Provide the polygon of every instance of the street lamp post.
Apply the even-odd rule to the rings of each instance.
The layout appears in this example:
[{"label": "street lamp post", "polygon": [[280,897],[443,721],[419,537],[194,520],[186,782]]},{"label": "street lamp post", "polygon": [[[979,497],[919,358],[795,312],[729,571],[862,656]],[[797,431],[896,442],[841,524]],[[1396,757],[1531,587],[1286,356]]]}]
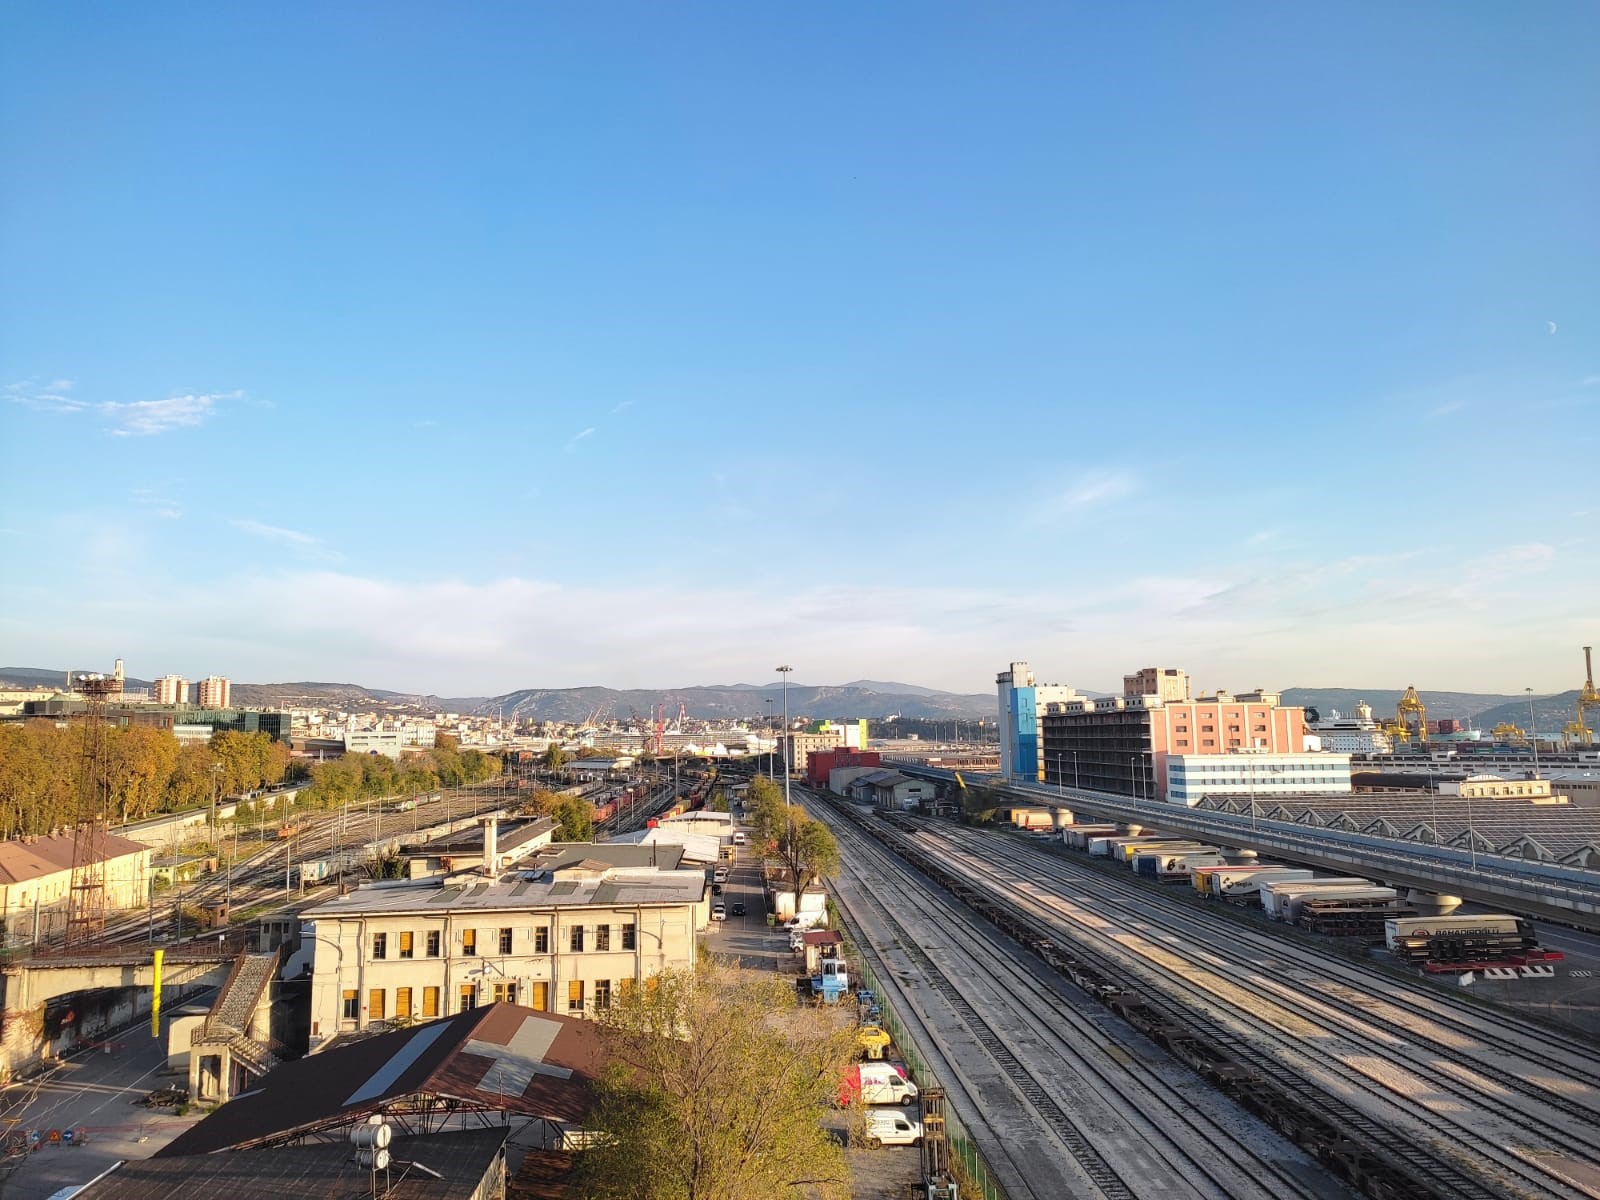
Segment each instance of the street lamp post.
[{"label": "street lamp post", "polygon": [[787,688],[788,676],[795,669],[788,665],[781,665],[774,669],[783,676],[784,742],[783,750],[784,764],[784,793],[786,812],[790,804],[790,750],[787,740],[790,735],[788,706],[787,701]]},{"label": "street lamp post", "polygon": [[774,754],[776,746],[776,742],[773,736],[773,723],[772,702],[771,697],[765,698],[766,714],[765,732],[769,741],[768,760],[768,769],[767,773],[769,780],[772,776],[774,771]]}]

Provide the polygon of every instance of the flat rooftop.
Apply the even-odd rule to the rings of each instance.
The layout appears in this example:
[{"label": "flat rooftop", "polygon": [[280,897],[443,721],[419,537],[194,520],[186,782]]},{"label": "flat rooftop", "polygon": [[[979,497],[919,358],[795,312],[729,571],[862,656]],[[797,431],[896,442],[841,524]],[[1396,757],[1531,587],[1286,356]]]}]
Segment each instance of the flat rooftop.
[{"label": "flat rooftop", "polygon": [[342,897],[333,898],[302,913],[306,919],[333,918],[355,915],[398,915],[472,911],[519,911],[549,907],[675,905],[699,903],[704,897],[705,877],[702,870],[650,871],[614,870],[601,879],[570,879],[553,882],[524,879],[474,882],[427,880],[407,883],[366,886]]}]

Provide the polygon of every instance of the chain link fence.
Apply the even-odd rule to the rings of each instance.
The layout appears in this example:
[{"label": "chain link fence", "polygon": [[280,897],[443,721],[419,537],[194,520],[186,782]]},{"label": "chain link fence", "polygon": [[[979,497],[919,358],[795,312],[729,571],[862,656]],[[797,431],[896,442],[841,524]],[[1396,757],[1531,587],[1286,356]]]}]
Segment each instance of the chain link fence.
[{"label": "chain link fence", "polygon": [[[992,1176],[977,1146],[965,1129],[953,1107],[946,1105],[946,1121],[951,1164],[960,1185],[961,1195],[965,1200],[1007,1200],[1006,1194]],[[858,980],[873,991],[881,1008],[880,1024],[892,1037],[904,1060],[907,1073],[920,1089],[938,1085],[938,1081],[904,1024],[889,1002],[873,970],[853,945],[850,954],[851,968]]]}]

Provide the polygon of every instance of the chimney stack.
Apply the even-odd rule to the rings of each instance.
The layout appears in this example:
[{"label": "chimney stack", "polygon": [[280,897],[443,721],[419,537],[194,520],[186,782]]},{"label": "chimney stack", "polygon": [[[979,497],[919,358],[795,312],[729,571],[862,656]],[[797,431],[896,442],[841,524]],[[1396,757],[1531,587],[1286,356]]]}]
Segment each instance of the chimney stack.
[{"label": "chimney stack", "polygon": [[498,848],[497,843],[497,822],[493,815],[482,820],[483,836],[483,874],[490,879],[494,879],[497,875]]}]

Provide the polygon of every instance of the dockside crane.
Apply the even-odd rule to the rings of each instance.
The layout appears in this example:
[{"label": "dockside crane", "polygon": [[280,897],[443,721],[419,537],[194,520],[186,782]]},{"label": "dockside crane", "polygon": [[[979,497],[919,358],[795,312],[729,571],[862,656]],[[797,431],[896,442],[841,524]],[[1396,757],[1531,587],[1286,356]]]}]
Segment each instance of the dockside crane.
[{"label": "dockside crane", "polygon": [[1426,706],[1413,685],[1408,687],[1398,701],[1396,709],[1396,725],[1410,734],[1414,734],[1419,745],[1427,742]]},{"label": "dockside crane", "polygon": [[1585,682],[1579,693],[1576,704],[1576,727],[1573,731],[1579,744],[1590,748],[1594,743],[1594,733],[1587,723],[1587,717],[1590,712],[1600,711],[1600,692],[1597,692],[1594,684],[1592,666],[1592,646],[1583,646],[1586,672]]}]

